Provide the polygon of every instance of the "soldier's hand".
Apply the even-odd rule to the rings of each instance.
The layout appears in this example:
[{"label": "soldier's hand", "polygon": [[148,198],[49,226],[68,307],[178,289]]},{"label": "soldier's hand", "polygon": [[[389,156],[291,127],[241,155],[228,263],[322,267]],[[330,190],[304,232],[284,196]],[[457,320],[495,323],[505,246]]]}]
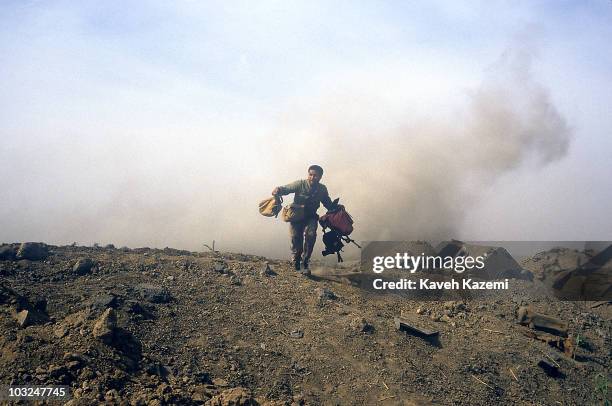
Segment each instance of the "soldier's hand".
[{"label": "soldier's hand", "polygon": [[277,187],[273,189],[272,194],[274,196],[276,196],[279,192],[279,188]]}]

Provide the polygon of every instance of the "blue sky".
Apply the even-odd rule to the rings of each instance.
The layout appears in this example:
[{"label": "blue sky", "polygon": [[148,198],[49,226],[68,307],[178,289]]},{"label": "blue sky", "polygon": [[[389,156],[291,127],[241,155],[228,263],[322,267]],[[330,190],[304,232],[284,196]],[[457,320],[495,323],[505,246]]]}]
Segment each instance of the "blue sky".
[{"label": "blue sky", "polygon": [[[202,241],[217,238],[231,248],[284,256],[284,226],[255,217],[249,210],[275,186],[301,176],[308,163],[318,162],[329,168],[324,181],[340,193],[364,224],[362,238],[403,237],[397,227],[378,234],[364,195],[353,190],[375,190],[387,171],[415,174],[417,181],[406,179],[406,193],[419,193],[429,175],[420,164],[418,173],[393,152],[414,136],[407,146],[421,146],[420,134],[451,133],[464,124],[472,96],[493,75],[497,87],[514,88],[523,80],[511,70],[497,69],[505,53],[526,54],[525,80],[544,91],[546,99],[572,130],[567,153],[543,165],[530,162],[528,149],[505,171],[485,170],[496,175],[490,179],[479,171],[446,198],[463,202],[460,210],[445,211],[455,236],[473,239],[611,239],[609,168],[612,80],[612,57],[608,43],[612,35],[612,1],[515,1],[356,2],[352,1],[173,2],[5,1],[0,4],[0,139],[0,187],[5,197],[0,213],[0,241],[41,240],[63,244],[72,241],[199,248]],[[397,206],[398,217],[422,212],[418,198],[409,206]],[[394,159],[367,160],[375,149],[388,150]],[[330,145],[348,145],[351,153],[330,154]],[[522,94],[517,91],[511,105],[520,110]],[[357,168],[367,162],[375,179]],[[473,183],[483,186],[465,195]],[[400,180],[387,180],[397,190]],[[232,213],[247,213],[239,221]],[[381,144],[370,151],[372,139]],[[431,234],[442,232],[438,223]]]}]

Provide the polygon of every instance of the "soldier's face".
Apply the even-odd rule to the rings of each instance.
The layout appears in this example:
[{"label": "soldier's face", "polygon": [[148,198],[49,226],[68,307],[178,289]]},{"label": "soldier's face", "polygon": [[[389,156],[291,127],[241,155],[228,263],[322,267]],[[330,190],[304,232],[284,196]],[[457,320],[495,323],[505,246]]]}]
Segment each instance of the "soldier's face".
[{"label": "soldier's face", "polygon": [[311,185],[319,183],[321,176],[317,171],[313,170],[309,170],[308,173],[308,181]]}]

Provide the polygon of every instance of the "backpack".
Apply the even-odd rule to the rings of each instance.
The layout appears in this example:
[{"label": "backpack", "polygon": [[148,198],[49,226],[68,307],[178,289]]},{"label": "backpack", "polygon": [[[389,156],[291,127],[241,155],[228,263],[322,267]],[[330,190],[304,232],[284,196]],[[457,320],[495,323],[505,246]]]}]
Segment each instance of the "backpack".
[{"label": "backpack", "polygon": [[320,218],[319,223],[324,228],[330,228],[336,230],[340,235],[347,236],[351,234],[353,230],[353,220],[349,213],[345,210],[343,206],[337,204],[337,208],[333,210],[328,212]]},{"label": "backpack", "polygon": [[320,218],[319,222],[324,231],[323,240],[326,249],[322,253],[323,257],[335,253],[339,262],[343,262],[340,252],[344,246],[343,241],[347,243],[352,243],[361,248],[356,242],[349,237],[353,230],[353,220],[349,213],[345,210],[344,206],[338,204],[339,199],[333,200],[333,208]]},{"label": "backpack", "polygon": [[282,208],[282,202],[283,200],[281,196],[274,196],[264,200],[259,203],[259,211],[263,216],[270,217],[277,217]]}]

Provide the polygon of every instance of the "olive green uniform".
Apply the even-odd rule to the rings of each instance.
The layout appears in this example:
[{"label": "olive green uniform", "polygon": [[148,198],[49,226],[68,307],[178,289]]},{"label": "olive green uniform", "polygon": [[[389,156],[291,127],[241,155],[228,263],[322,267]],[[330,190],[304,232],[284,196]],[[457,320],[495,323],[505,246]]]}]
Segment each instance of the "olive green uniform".
[{"label": "olive green uniform", "polygon": [[311,187],[310,183],[306,180],[299,180],[283,186],[279,186],[278,191],[279,196],[295,193],[294,203],[305,205],[305,216],[302,221],[290,223],[291,250],[294,261],[301,259],[303,253],[303,261],[307,262],[310,258],[316,241],[316,234],[318,223],[318,216],[316,212],[321,203],[328,209],[332,207],[332,202],[329,196],[326,186],[319,183]]}]

